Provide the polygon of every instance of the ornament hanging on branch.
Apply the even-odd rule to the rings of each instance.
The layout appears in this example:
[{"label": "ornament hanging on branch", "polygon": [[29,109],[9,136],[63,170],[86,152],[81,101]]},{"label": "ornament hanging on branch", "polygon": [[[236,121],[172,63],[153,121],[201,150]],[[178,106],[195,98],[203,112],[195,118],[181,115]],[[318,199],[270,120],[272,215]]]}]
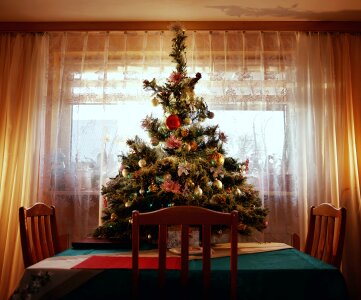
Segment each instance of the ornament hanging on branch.
[{"label": "ornament hanging on branch", "polygon": [[198,146],[197,142],[193,140],[194,141],[192,141],[189,143],[190,147],[191,152],[192,151],[196,151],[198,147]]},{"label": "ornament hanging on branch", "polygon": [[112,213],[110,219],[112,221],[116,221],[118,218],[116,214],[114,213]]},{"label": "ornament hanging on branch", "polygon": [[145,159],[141,159],[141,161],[140,159],[138,163],[139,167],[141,167],[142,168],[146,166],[147,164],[147,163]]},{"label": "ornament hanging on branch", "polygon": [[220,153],[216,152],[214,153],[210,156],[210,161],[212,165],[216,165],[220,166],[224,164],[224,155]]},{"label": "ornament hanging on branch", "polygon": [[218,179],[216,179],[213,183],[213,187],[214,185],[217,189],[221,190],[223,186],[222,182]]},{"label": "ornament hanging on branch", "polygon": [[195,197],[196,196],[201,197],[203,193],[203,191],[198,185],[194,190]]},{"label": "ornament hanging on branch", "polygon": [[123,177],[127,177],[129,174],[129,173],[128,169],[123,169],[122,172]]},{"label": "ornament hanging on branch", "polygon": [[184,124],[187,125],[191,125],[192,123],[192,119],[190,117],[186,117],[183,121]]},{"label": "ornament hanging on branch", "polygon": [[168,116],[165,123],[166,123],[167,128],[170,130],[175,130],[179,128],[181,124],[181,121],[178,115],[177,115],[171,114],[173,115]]}]

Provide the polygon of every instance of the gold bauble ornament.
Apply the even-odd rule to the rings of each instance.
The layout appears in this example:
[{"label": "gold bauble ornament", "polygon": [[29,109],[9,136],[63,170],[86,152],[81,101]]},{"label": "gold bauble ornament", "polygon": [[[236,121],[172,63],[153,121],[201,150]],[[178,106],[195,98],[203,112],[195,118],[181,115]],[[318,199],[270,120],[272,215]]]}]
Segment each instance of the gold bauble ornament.
[{"label": "gold bauble ornament", "polygon": [[155,183],[150,183],[152,184],[148,187],[148,191],[151,192],[157,192],[158,188],[157,185],[153,184]]},{"label": "gold bauble ornament", "polygon": [[222,189],[223,185],[221,181],[218,179],[217,179],[213,182],[213,186],[214,186],[219,189]]},{"label": "gold bauble ornament", "polygon": [[224,164],[224,155],[220,153],[216,152],[212,154],[209,158],[212,165],[216,165],[220,166]]},{"label": "gold bauble ornament", "polygon": [[130,207],[132,203],[131,201],[127,201],[125,204],[125,207]]},{"label": "gold bauble ornament", "polygon": [[220,153],[218,153],[218,155],[216,163],[219,165],[223,165],[224,163],[224,155]]},{"label": "gold bauble ornament", "polygon": [[152,100],[152,104],[153,106],[157,106],[159,102],[159,101],[155,96]]},{"label": "gold bauble ornament", "polygon": [[129,173],[128,169],[123,169],[122,172],[123,177],[127,177],[129,174]]},{"label": "gold bauble ornament", "polygon": [[159,139],[156,137],[152,137],[151,139],[151,143],[153,146],[157,146],[159,143]]},{"label": "gold bauble ornament", "polygon": [[187,143],[183,145],[183,149],[187,152],[191,151],[191,145]]},{"label": "gold bauble ornament", "polygon": [[185,125],[191,125],[192,123],[192,119],[188,117],[184,119],[183,122]]},{"label": "gold bauble ornament", "polygon": [[194,183],[191,179],[187,179],[186,184],[190,187],[194,187],[195,184]]},{"label": "gold bauble ornament", "polygon": [[164,181],[168,181],[172,179],[172,178],[171,174],[167,173],[168,174],[165,174],[163,178],[164,178]]},{"label": "gold bauble ornament", "polygon": [[142,168],[146,166],[147,163],[145,159],[141,159],[141,161],[140,159],[138,163],[139,167],[141,167]]},{"label": "gold bauble ornament", "polygon": [[139,195],[140,193],[141,195],[145,193],[145,191],[142,187],[139,191]]},{"label": "gold bauble ornament", "polygon": [[112,221],[118,220],[117,219],[117,215],[114,213],[112,213],[110,218],[111,220]]},{"label": "gold bauble ornament", "polygon": [[197,184],[197,186],[194,190],[194,195],[199,197],[202,196],[203,192],[203,191]]},{"label": "gold bauble ornament", "polygon": [[187,137],[189,133],[189,130],[187,129],[182,129],[181,132],[181,136],[183,137]]},{"label": "gold bauble ornament", "polygon": [[235,191],[235,194],[238,196],[240,196],[242,193],[240,189],[238,187]]},{"label": "gold bauble ornament", "polygon": [[192,151],[196,151],[198,147],[198,143],[197,145],[196,141],[192,141],[188,144],[190,144],[191,150]]}]

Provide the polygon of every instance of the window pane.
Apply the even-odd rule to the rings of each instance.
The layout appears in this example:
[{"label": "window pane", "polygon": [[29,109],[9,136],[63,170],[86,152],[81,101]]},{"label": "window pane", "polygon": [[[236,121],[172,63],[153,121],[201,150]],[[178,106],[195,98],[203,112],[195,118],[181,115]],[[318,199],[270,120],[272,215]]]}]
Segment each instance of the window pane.
[{"label": "window pane", "polygon": [[[99,170],[101,165],[107,176],[115,176],[118,167],[117,155],[128,152],[126,141],[133,138],[137,135],[145,141],[150,142],[147,134],[141,127],[141,121],[150,113],[162,119],[162,112],[160,107],[154,107],[148,103],[139,103],[131,102],[126,104],[110,105],[74,105],[73,110],[71,160],[80,168]],[[284,143],[284,111],[231,110],[216,109],[214,119],[205,121],[205,124],[218,125],[220,130],[225,133],[228,138],[225,147],[227,154],[242,161],[246,159],[250,159],[250,175],[259,176],[261,172],[272,173],[279,173]]]}]

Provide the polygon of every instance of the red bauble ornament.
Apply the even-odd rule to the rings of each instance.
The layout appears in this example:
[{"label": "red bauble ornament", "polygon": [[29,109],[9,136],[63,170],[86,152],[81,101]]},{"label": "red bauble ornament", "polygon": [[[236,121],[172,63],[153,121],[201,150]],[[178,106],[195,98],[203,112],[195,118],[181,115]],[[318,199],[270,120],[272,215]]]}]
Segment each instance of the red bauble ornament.
[{"label": "red bauble ornament", "polygon": [[175,130],[179,128],[181,124],[181,121],[178,115],[171,115],[167,117],[166,122],[165,122],[168,129],[171,130]]}]

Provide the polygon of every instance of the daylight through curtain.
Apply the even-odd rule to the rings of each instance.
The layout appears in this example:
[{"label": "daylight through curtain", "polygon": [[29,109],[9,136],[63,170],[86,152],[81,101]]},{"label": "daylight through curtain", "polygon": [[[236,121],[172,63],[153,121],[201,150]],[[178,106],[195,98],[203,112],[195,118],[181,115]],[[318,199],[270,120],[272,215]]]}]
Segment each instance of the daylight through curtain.
[{"label": "daylight through curtain", "polygon": [[0,160],[0,218],[1,222],[0,231],[0,299],[8,299],[9,295],[17,285],[24,268],[20,244],[19,223],[18,211],[20,206],[28,206],[43,199],[38,195],[38,176],[41,164],[44,130],[44,104],[47,83],[45,74],[47,67],[46,61],[48,51],[47,46],[48,36],[39,34],[0,34]]},{"label": "daylight through curtain", "polygon": [[307,226],[307,213],[311,205],[317,205],[323,202],[329,202],[338,207],[343,205],[347,210],[347,216],[346,237],[344,247],[342,270],[347,282],[352,299],[360,299],[361,293],[359,286],[359,279],[361,275],[361,196],[360,192],[361,158],[361,143],[359,135],[361,131],[361,89],[360,85],[361,75],[361,36],[346,34],[315,34],[300,34],[298,41],[296,58],[297,74],[297,86],[294,107],[295,132],[296,140],[295,170],[298,175],[297,192],[301,218],[300,229],[301,235],[304,239]]},{"label": "daylight through curtain", "polygon": [[[118,172],[119,164],[116,156],[127,151],[126,140],[138,135],[146,141],[151,140],[141,128],[141,121],[149,114],[162,115],[160,108],[152,106],[152,94],[143,90],[143,80],[157,78],[158,82],[165,82],[175,67],[169,56],[171,46],[172,32],[146,32],[74,33],[52,33],[50,46],[49,103],[47,124],[49,145],[45,163],[49,164],[43,175],[44,193],[57,208],[58,212],[66,217],[61,220],[60,231],[70,234],[70,239],[78,239],[90,234],[98,224],[98,215],[102,208],[101,185]],[[291,153],[288,135],[288,103],[293,94],[293,57],[296,33],[223,31],[204,32],[189,32],[187,41],[188,75],[193,76],[197,71],[203,75],[196,87],[196,95],[203,97],[216,117],[212,120],[228,137],[228,154],[242,161],[250,159],[249,181],[259,190],[266,207],[270,207],[269,226],[265,233],[252,236],[250,240],[281,240],[288,243],[297,221],[286,210],[298,211],[292,189],[293,177],[289,162]]]}]

